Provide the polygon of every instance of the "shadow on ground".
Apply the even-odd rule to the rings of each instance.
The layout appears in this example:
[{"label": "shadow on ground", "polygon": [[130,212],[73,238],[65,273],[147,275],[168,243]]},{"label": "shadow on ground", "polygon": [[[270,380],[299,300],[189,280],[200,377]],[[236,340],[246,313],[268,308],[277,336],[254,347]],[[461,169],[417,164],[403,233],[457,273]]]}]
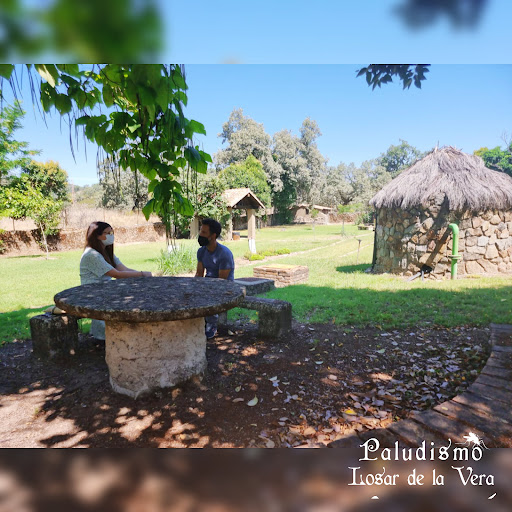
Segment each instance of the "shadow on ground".
[{"label": "shadow on ground", "polygon": [[[269,438],[267,430],[278,428],[277,422],[282,415],[295,422],[311,421],[312,415],[320,412],[315,425],[322,421],[323,413],[347,406],[347,395],[353,387],[372,380],[371,374],[377,371],[372,354],[393,338],[381,338],[382,329],[400,326],[402,336],[414,337],[421,325],[432,330],[434,336],[444,336],[444,348],[457,336],[466,342],[459,329],[436,328],[435,324],[456,326],[476,324],[503,323],[510,319],[512,287],[467,289],[455,291],[417,286],[407,290],[379,291],[363,288],[338,289],[296,285],[270,292],[270,296],[292,301],[295,315],[309,315],[313,327],[294,323],[294,330],[283,339],[263,340],[257,335],[257,325],[246,323],[223,333],[207,345],[208,369],[202,380],[192,380],[176,388],[163,390],[136,400],[114,393],[110,387],[103,345],[87,335],[81,335],[80,349],[74,358],[60,361],[42,361],[32,356],[30,340],[5,345],[0,352],[0,404],[4,413],[0,446],[9,447],[37,446],[58,447],[247,447]],[[380,373],[391,374],[396,362],[379,352]],[[366,324],[375,327],[352,329],[348,338],[346,326]],[[276,389],[271,380],[273,376],[286,383]],[[422,351],[422,343],[411,343],[409,350]],[[256,408],[246,405],[256,396],[260,400]],[[31,310],[21,310],[13,314],[29,317]],[[487,338],[482,329],[475,334]],[[420,363],[428,367],[427,357]],[[316,348],[327,342],[322,351]],[[396,348],[389,344],[390,354]]]},{"label": "shadow on ground", "polygon": [[26,339],[30,337],[29,319],[36,315],[42,314],[49,305],[36,308],[25,308],[13,311],[0,313],[0,346],[14,339]]},{"label": "shadow on ground", "polygon": [[371,267],[368,263],[364,263],[362,264],[354,265],[340,266],[336,268],[336,271],[342,273],[350,273],[359,272],[359,273],[363,272],[369,268]]}]

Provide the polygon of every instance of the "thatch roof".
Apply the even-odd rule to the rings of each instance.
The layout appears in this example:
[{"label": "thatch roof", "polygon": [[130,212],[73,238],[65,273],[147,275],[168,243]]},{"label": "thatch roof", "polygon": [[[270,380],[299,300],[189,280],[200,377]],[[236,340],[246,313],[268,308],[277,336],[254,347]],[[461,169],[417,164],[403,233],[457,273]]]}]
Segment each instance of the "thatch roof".
[{"label": "thatch roof", "polygon": [[436,149],[404,171],[384,187],[371,199],[370,204],[376,208],[398,208],[407,209],[420,206],[426,206],[431,198],[443,192],[451,211],[484,211],[490,209],[508,210],[512,208],[512,179],[504,173],[487,169],[482,159],[475,155],[470,155],[450,146]]},{"label": "thatch roof", "polygon": [[237,188],[235,189],[227,189],[222,193],[222,197],[226,203],[228,207],[239,209],[254,209],[265,208],[265,206],[249,188]]}]

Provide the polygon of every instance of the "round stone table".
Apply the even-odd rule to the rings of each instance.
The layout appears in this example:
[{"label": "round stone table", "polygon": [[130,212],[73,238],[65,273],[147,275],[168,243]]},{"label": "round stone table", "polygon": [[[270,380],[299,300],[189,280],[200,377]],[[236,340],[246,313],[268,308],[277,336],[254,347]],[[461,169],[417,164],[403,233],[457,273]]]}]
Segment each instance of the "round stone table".
[{"label": "round stone table", "polygon": [[158,388],[172,387],[187,379],[204,371],[206,367],[206,342],[204,317],[219,313],[237,306],[244,299],[245,289],[234,282],[222,279],[174,277],[152,277],[114,280],[99,284],[89,284],[67,289],[55,295],[54,300],[57,306],[73,316],[104,320],[106,325],[106,358],[112,387],[115,391],[135,398]]}]

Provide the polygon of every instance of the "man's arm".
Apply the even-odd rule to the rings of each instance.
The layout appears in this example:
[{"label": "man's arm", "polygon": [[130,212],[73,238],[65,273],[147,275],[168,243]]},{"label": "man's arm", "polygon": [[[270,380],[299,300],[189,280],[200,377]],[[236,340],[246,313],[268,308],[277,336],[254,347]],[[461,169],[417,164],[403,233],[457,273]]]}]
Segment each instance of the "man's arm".
[{"label": "man's arm", "polygon": [[198,261],[197,266],[195,277],[204,277],[204,273],[205,269],[204,266],[201,261]]},{"label": "man's arm", "polygon": [[219,270],[219,278],[223,279],[227,279],[232,269],[222,269],[224,270]]}]

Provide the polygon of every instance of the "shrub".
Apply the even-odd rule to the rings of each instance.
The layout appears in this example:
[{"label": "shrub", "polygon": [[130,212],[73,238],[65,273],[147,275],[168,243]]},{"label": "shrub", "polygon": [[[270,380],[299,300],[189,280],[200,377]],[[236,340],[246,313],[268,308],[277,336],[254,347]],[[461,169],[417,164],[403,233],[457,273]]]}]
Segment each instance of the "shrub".
[{"label": "shrub", "polygon": [[271,249],[260,252],[255,254],[248,252],[244,253],[244,258],[250,261],[261,260],[266,257],[273,256],[277,255],[290,254],[290,250],[286,248],[280,249]]},{"label": "shrub", "polygon": [[193,272],[197,266],[197,261],[196,252],[192,247],[188,247],[184,245],[177,245],[174,249],[166,250],[162,250],[157,261],[159,271],[164,275],[174,275]]},{"label": "shrub", "polygon": [[261,254],[256,253],[256,254],[250,252],[246,252],[244,255],[244,258],[250,261],[253,261],[260,260],[264,259],[264,256]]},{"label": "shrub", "polygon": [[370,210],[371,211],[366,211],[359,214],[356,219],[355,222],[357,224],[373,224],[374,220],[374,211]]},{"label": "shrub", "polygon": [[352,204],[342,205],[338,205],[337,208],[339,213],[354,213],[359,212],[365,209],[367,207],[361,203],[350,203]]}]

